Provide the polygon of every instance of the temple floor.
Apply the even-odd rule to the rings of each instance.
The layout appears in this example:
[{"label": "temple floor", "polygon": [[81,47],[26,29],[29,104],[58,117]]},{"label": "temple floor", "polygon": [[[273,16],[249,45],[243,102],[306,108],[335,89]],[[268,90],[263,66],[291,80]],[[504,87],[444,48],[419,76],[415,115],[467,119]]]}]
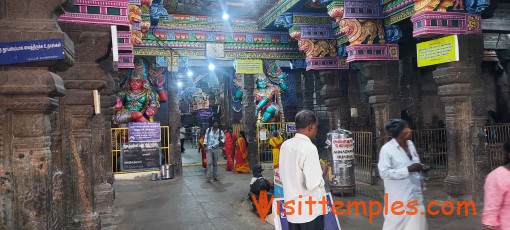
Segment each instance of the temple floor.
[{"label": "temple floor", "polygon": [[[186,150],[183,156],[183,165],[189,165],[183,168],[184,176],[162,181],[151,181],[148,173],[142,174],[118,174],[114,185],[115,189],[114,214],[101,215],[102,223],[102,229],[113,230],[148,229],[240,229],[244,230],[255,229],[275,229],[272,225],[266,222],[261,222],[260,218],[251,211],[251,205],[246,201],[251,174],[239,174],[225,171],[225,160],[221,159],[218,169],[220,182],[207,183],[200,162],[200,154],[186,141]],[[476,216],[428,216],[427,221],[430,229],[481,229],[480,217],[482,213],[483,205],[478,203]],[[375,185],[357,184],[356,195],[346,193],[345,197],[333,196],[334,200],[347,202],[351,200],[362,201],[379,200],[382,204],[384,195],[384,188],[381,180]],[[375,216],[371,224],[367,216],[357,216],[353,214],[339,216],[339,221],[342,229],[381,229],[384,219],[381,215]],[[442,201],[447,200],[442,181],[431,181],[424,192],[426,204],[432,200]],[[273,180],[273,171],[269,169],[263,172],[264,177],[271,181]]]}]

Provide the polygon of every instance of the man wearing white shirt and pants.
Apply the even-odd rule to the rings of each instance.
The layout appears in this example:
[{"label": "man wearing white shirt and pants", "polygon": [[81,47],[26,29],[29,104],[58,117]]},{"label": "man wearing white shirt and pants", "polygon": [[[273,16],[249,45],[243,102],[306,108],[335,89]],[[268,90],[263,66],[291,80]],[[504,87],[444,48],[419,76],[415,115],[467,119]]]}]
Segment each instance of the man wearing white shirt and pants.
[{"label": "man wearing white shirt and pants", "polygon": [[[295,212],[291,215],[287,215],[287,219],[289,223],[289,230],[302,230],[311,229],[315,230],[324,229],[325,223],[322,205],[318,204],[313,205],[312,212],[310,213],[309,206],[304,203],[310,199],[316,202],[321,201],[325,194],[325,183],[323,179],[327,169],[326,165],[321,166],[316,146],[310,140],[316,137],[318,122],[316,116],[312,111],[307,110],[303,110],[296,114],[295,120],[297,132],[294,137],[285,141],[281,147],[279,163],[279,170],[283,185],[285,202],[295,201],[293,205]],[[302,205],[301,214],[297,211],[299,201]]]}]

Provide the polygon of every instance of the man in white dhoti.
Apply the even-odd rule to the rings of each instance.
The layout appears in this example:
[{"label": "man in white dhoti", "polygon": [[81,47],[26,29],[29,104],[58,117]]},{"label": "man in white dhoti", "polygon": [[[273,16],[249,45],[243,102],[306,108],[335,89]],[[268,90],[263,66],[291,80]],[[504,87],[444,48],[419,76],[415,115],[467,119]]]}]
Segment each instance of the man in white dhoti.
[{"label": "man in white dhoti", "polygon": [[[393,138],[381,148],[379,156],[378,168],[380,176],[384,181],[385,192],[388,198],[387,206],[388,213],[385,213],[385,220],[383,226],[383,230],[422,230],[427,229],[425,207],[423,203],[422,184],[422,172],[428,171],[428,167],[420,163],[420,160],[415,147],[411,139],[411,131],[406,121],[399,119],[392,119],[386,125],[386,129]],[[396,202],[401,202],[404,204],[399,208],[391,208],[399,206],[392,206]]]}]

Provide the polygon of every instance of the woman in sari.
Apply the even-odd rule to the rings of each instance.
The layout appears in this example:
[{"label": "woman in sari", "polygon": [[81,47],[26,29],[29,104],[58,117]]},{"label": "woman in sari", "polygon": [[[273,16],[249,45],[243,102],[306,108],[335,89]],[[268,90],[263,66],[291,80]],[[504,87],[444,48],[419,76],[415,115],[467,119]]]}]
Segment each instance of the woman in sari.
[{"label": "woman in sari", "polygon": [[249,173],[250,169],[247,160],[248,155],[246,138],[245,135],[244,131],[240,131],[240,136],[237,140],[236,150],[235,155],[235,163],[234,172],[243,173]]},{"label": "woman in sari", "polygon": [[199,145],[198,152],[201,153],[202,159],[202,165],[204,169],[204,172],[207,168],[206,152],[204,144],[205,134],[205,130],[201,132],[201,136],[199,140]]},{"label": "woman in sari", "polygon": [[271,139],[270,137],[269,143],[272,147],[274,169],[279,167],[279,158],[280,148],[284,140],[277,130],[276,129],[273,133],[273,137]]},{"label": "woman in sari", "polygon": [[224,149],[226,156],[227,160],[226,171],[232,171],[234,167],[233,157],[234,157],[235,140],[233,135],[230,129],[227,129],[225,133],[225,142]]}]

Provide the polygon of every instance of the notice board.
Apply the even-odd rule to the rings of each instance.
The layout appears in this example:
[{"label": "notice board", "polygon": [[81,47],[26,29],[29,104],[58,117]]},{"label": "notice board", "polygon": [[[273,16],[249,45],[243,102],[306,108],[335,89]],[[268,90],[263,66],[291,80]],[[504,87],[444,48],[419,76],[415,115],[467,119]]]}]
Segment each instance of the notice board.
[{"label": "notice board", "polygon": [[121,152],[121,171],[145,170],[152,169],[159,169],[161,162],[161,148],[159,142],[127,142],[122,145]]}]

